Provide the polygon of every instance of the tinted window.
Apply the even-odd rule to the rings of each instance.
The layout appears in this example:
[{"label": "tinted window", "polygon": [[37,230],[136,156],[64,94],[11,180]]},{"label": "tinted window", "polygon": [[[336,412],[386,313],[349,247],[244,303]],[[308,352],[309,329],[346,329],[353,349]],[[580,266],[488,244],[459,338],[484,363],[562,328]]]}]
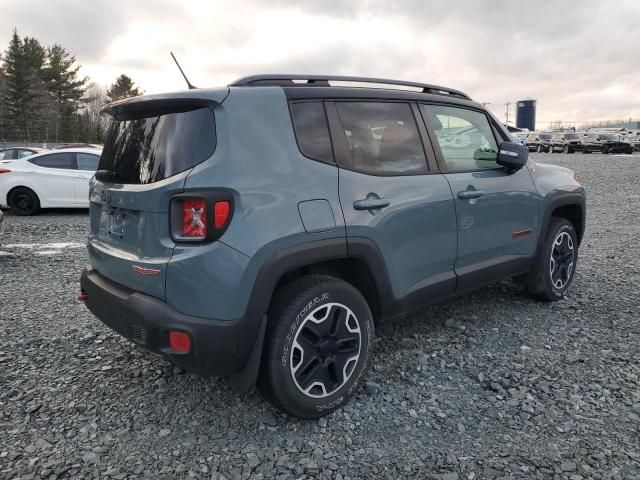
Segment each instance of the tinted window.
[{"label": "tinted window", "polygon": [[333,157],[330,138],[323,105],[321,102],[304,102],[302,103],[291,103],[291,110],[294,129],[298,144],[301,151],[305,156],[325,162],[333,162]]},{"label": "tinted window", "polygon": [[448,171],[457,171],[474,170],[499,167],[496,162],[497,156],[497,143],[486,115],[480,112],[453,107],[434,105],[421,105],[423,112],[433,128],[447,167]]},{"label": "tinted window", "polygon": [[47,155],[28,160],[32,163],[41,167],[49,168],[68,169],[74,169],[74,153],[56,153],[54,154]]},{"label": "tinted window", "polygon": [[11,160],[15,158],[14,155],[15,150],[13,149],[7,149],[9,150],[4,150],[0,151],[0,160]]},{"label": "tinted window", "polygon": [[100,158],[100,157],[96,155],[83,153],[77,153],[76,156],[77,162],[77,166],[78,170],[96,171]]},{"label": "tinted window", "polygon": [[18,158],[23,158],[28,157],[34,154],[34,152],[30,150],[20,149],[18,151]]},{"label": "tinted window", "polygon": [[340,102],[336,104],[350,152],[352,166],[355,170],[365,173],[384,175],[401,175],[427,172],[426,159],[414,117],[409,104],[399,103],[352,102]]},{"label": "tinted window", "polygon": [[105,142],[98,168],[115,172],[114,181],[119,183],[146,184],[164,179],[186,170],[209,158],[214,153],[216,142],[214,112],[209,108],[198,108],[186,111],[164,113],[160,115],[128,120],[112,120],[108,128]]}]

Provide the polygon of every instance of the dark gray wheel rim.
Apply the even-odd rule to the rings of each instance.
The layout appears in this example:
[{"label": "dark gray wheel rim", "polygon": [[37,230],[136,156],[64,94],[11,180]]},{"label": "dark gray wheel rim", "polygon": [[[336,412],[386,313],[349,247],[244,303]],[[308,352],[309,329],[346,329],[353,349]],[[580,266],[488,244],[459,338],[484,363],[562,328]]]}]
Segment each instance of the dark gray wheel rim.
[{"label": "dark gray wheel rim", "polygon": [[34,202],[32,196],[25,192],[19,192],[16,194],[14,194],[13,203],[15,208],[22,211],[31,211],[34,206]]},{"label": "dark gray wheel rim", "polygon": [[551,281],[555,288],[559,290],[565,288],[570,281],[574,266],[575,253],[573,240],[569,232],[563,231],[556,236],[553,243],[550,261],[550,273]]},{"label": "dark gray wheel rim", "polygon": [[355,370],[361,351],[361,329],[357,317],[348,307],[339,303],[330,303],[318,307],[305,317],[296,331],[290,354],[290,373],[297,388],[305,395],[314,398],[324,398],[334,393],[345,385]]}]

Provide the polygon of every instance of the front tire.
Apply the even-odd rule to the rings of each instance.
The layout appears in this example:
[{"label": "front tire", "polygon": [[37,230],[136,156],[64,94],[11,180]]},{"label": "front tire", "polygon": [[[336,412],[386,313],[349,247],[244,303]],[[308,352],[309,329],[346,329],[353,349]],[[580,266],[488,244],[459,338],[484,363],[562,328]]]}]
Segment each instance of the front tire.
[{"label": "front tire", "polygon": [[361,293],[349,283],[330,276],[312,275],[296,280],[280,289],[276,294],[269,312],[269,321],[258,387],[265,397],[277,408],[295,417],[310,419],[322,417],[340,408],[359,388],[371,363],[374,333],[374,324],[370,308]]},{"label": "front tire", "polygon": [[8,204],[16,215],[23,216],[29,216],[37,214],[40,209],[40,202],[38,196],[31,189],[24,187],[18,187],[11,192],[8,199]]},{"label": "front tire", "polygon": [[561,299],[572,284],[576,269],[578,257],[578,245],[577,236],[573,224],[565,218],[552,217],[548,230],[533,268],[523,279],[526,291],[535,298],[546,301],[556,301]]},{"label": "front tire", "polygon": [[571,152],[568,145],[565,145],[563,149],[563,153],[567,154],[571,153]]}]

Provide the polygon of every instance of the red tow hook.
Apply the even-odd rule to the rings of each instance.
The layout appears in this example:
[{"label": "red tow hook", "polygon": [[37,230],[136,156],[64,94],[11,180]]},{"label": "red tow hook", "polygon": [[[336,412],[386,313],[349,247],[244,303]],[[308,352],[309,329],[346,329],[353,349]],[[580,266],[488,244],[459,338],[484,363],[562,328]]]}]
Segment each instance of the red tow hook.
[{"label": "red tow hook", "polygon": [[85,302],[87,299],[87,293],[81,290],[81,291],[78,292],[76,296],[76,300],[79,301]]}]

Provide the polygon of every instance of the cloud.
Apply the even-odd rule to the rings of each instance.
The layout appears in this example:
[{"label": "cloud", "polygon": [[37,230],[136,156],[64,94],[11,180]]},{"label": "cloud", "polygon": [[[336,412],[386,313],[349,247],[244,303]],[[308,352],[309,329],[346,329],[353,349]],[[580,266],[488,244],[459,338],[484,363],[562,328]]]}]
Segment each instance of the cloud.
[{"label": "cloud", "polygon": [[481,102],[487,102],[499,117],[504,117],[504,103],[526,98],[537,98],[539,121],[580,121],[616,118],[640,117],[640,84],[638,62],[640,56],[639,1],[631,0],[542,1],[525,3],[502,0],[456,0],[353,0],[346,2],[335,0],[221,0],[99,1],[60,0],[54,6],[44,0],[26,0],[19,3],[0,0],[2,14],[0,25],[8,39],[14,25],[21,33],[35,36],[46,44],[61,43],[76,54],[87,73],[103,84],[125,72],[149,93],[184,88],[184,83],[167,53],[174,50],[194,85],[207,86],[225,84],[241,76],[261,72],[366,75],[421,81],[459,88]]}]

